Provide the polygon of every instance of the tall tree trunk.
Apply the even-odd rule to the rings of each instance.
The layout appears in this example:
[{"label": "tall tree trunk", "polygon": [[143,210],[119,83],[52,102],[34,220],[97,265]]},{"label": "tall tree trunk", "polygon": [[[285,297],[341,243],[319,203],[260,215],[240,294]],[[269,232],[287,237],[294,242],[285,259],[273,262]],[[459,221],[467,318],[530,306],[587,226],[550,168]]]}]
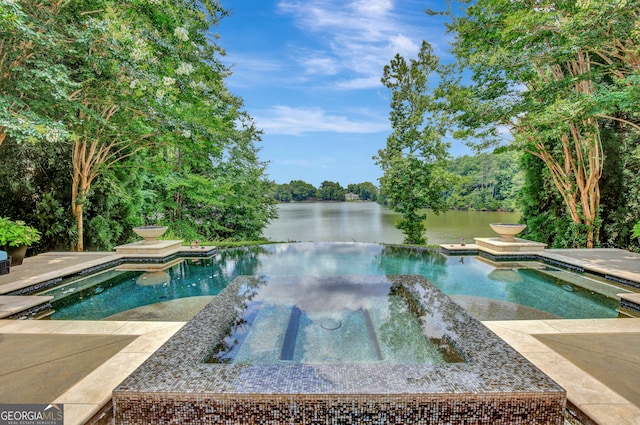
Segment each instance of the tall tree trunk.
[{"label": "tall tree trunk", "polygon": [[78,238],[75,246],[72,246],[72,250],[78,252],[82,252],[84,248],[83,241],[83,208],[84,206],[83,201],[79,200],[77,196],[72,199],[72,210],[76,223],[77,234]]},{"label": "tall tree trunk", "polygon": [[[130,155],[131,154],[124,154],[118,157],[119,151],[115,152],[115,159],[112,160],[114,143],[102,142],[98,139],[94,139],[89,142],[83,139],[75,142],[73,146],[72,159],[73,170],[72,181],[72,212],[76,221],[77,237],[77,244],[71,248],[75,251],[82,252],[84,249],[83,239],[84,235],[83,219],[84,205],[89,194],[92,182],[98,175],[101,167],[108,167],[115,162]],[[102,116],[106,122],[119,110],[115,104],[104,108],[102,112]],[[80,113],[80,120],[89,119],[84,113]],[[100,135],[99,131],[96,136]],[[108,162],[111,158],[112,162]]]},{"label": "tall tree trunk", "polygon": [[[600,138],[595,126],[594,133],[580,137],[576,129],[573,139],[566,134],[561,137],[561,141],[565,154],[561,163],[553,156],[542,142],[534,144],[536,148],[527,150],[542,160],[551,172],[553,182],[563,199],[569,211],[570,216],[573,222],[586,227],[586,248],[593,248],[596,241],[597,233],[596,222],[597,224],[600,202],[599,180],[602,175],[602,148]],[[572,153],[571,144],[578,146]]]},{"label": "tall tree trunk", "polygon": [[73,167],[72,184],[72,196],[71,203],[72,213],[76,221],[77,240],[72,249],[74,251],[82,252],[84,248],[83,241],[83,209],[86,196],[86,190],[83,189],[84,184],[82,176],[83,176],[82,158],[87,144],[79,142],[74,145],[72,160]]},{"label": "tall tree trunk", "polygon": [[78,141],[74,145],[72,160],[73,167],[72,186],[72,198],[71,203],[73,215],[76,221],[77,237],[77,241],[72,250],[80,252],[84,250],[83,235],[83,215],[86,198],[90,190],[92,182],[97,172],[97,167],[100,163],[96,163],[97,155],[97,142],[88,143],[84,141]]},{"label": "tall tree trunk", "polygon": [[[586,228],[586,248],[593,248],[598,234],[597,226],[600,203],[599,181],[602,175],[603,161],[602,147],[597,119],[593,116],[580,118],[581,111],[577,108],[575,116],[568,116],[569,129],[560,136],[560,154],[554,152],[548,148],[545,142],[534,138],[536,131],[535,127],[527,129],[532,148],[527,150],[542,160],[550,171],[555,186],[563,198],[573,222]],[[588,54],[578,51],[574,61],[568,62],[562,65],[538,66],[538,72],[542,82],[547,84],[551,81],[559,82],[569,77],[577,79],[573,89],[576,94],[590,96],[596,92],[593,82],[588,79],[581,80],[579,77],[588,73],[591,67],[591,62]]]}]

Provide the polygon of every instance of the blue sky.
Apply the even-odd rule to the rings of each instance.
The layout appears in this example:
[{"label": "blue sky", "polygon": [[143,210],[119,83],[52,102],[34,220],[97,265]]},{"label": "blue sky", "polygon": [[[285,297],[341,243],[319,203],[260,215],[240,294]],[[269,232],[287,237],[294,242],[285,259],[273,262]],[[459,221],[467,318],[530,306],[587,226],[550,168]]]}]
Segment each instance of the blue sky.
[{"label": "blue sky", "polygon": [[[232,67],[233,75],[226,80],[230,91],[244,99],[245,109],[263,132],[260,156],[262,160],[269,161],[268,176],[277,183],[287,183],[291,180],[303,180],[317,187],[325,180],[336,181],[345,187],[349,184],[369,181],[377,185],[382,173],[372,158],[385,144],[391,128],[388,120],[390,93],[380,82],[384,66],[398,53],[408,59],[415,56],[423,39],[431,43],[436,54],[446,61],[450,59],[443,21],[423,13],[426,8],[443,9],[446,2],[438,0],[222,0],[223,6],[231,11],[231,16],[224,18],[214,30],[220,35],[219,43],[227,53],[222,61]],[[454,156],[470,153],[461,142],[454,142],[451,152]]]}]

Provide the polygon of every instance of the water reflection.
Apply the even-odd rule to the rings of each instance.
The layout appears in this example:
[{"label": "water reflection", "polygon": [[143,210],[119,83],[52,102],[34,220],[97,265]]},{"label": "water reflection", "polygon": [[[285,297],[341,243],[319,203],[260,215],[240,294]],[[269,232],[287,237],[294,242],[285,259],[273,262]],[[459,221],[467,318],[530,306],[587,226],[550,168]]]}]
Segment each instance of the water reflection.
[{"label": "water reflection", "polygon": [[[240,308],[238,319],[207,360],[214,363],[277,363],[283,361],[306,363],[381,361],[397,364],[418,363],[439,363],[447,361],[461,361],[457,355],[452,357],[442,346],[448,346],[440,334],[436,339],[424,335],[423,321],[439,326],[422,308],[410,307],[420,302],[402,289],[403,281],[389,280],[382,276],[280,276],[261,280],[259,284],[242,285],[243,291],[233,304]],[[256,277],[241,277],[242,282],[256,282]]]},{"label": "water reflection", "polygon": [[[392,243],[402,243],[404,236],[395,226],[401,216],[387,207],[371,202],[342,202],[338,203],[287,203],[279,205],[279,217],[264,230],[264,237],[274,241],[346,241]],[[437,215],[427,210],[427,218],[425,222],[427,230],[426,235],[430,244],[459,243],[461,238],[465,238],[468,243],[472,243],[474,237],[490,237],[495,236],[488,224],[498,222],[518,222],[520,213],[464,211],[450,211]]]},{"label": "water reflection", "polygon": [[373,262],[377,268],[378,272],[382,274],[405,275],[422,275],[434,282],[446,281],[448,277],[447,258],[438,251],[421,249],[412,249],[396,246],[384,246],[380,253],[374,257]]},{"label": "water reflection", "polygon": [[[54,318],[97,320],[119,312],[159,302],[189,297],[216,295],[238,276],[287,276],[420,275],[425,277],[449,295],[462,296],[484,312],[501,302],[505,303],[502,311],[507,311],[507,302],[567,318],[614,317],[620,301],[603,297],[578,287],[568,286],[566,280],[573,281],[578,277],[554,270],[530,270],[531,264],[491,264],[476,257],[448,257],[437,251],[367,243],[314,243],[276,244],[220,251],[210,258],[186,260],[166,271],[171,278],[168,282],[165,274],[143,275],[139,272],[128,272],[107,280],[96,282],[76,282],[72,285],[52,291],[56,296]],[[321,293],[302,286],[304,303],[311,307],[315,300],[332,299],[332,291],[352,301],[355,311],[359,308],[357,295],[346,293],[339,286],[329,287]],[[496,300],[493,305],[479,298]]]},{"label": "water reflection", "polygon": [[52,305],[55,311],[49,318],[58,320],[71,319],[99,320],[120,312],[159,302],[206,295],[216,295],[240,274],[249,275],[257,274],[267,249],[260,247],[253,247],[249,249],[237,249],[221,251],[211,258],[194,259],[186,260],[162,272],[126,272],[115,278],[106,281],[101,284],[99,293],[95,291],[93,286],[57,296]]}]

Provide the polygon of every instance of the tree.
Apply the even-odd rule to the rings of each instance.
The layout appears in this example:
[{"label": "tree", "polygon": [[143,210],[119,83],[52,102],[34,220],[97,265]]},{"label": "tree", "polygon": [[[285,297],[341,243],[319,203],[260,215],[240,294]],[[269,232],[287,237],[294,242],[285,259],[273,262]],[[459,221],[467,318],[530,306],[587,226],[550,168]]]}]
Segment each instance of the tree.
[{"label": "tree", "polygon": [[516,201],[517,195],[523,183],[523,175],[519,158],[522,154],[518,151],[507,151],[493,154],[482,153],[472,156],[461,156],[452,160],[448,169],[451,173],[459,177],[447,195],[447,205],[451,208],[462,209],[491,210],[505,210],[512,211],[516,209]]},{"label": "tree", "polygon": [[378,197],[378,189],[373,183],[369,182],[362,182],[364,183],[352,184],[348,184],[347,191],[352,193],[357,194],[360,200],[377,201]]},{"label": "tree", "polygon": [[469,6],[465,16],[454,17],[449,29],[457,34],[453,50],[461,66],[472,70],[472,85],[449,82],[443,85],[451,101],[451,109],[459,111],[458,124],[462,129],[458,134],[464,137],[473,136],[487,141],[499,139],[499,128],[506,127],[511,130],[515,144],[541,160],[550,172],[551,181],[561,197],[576,228],[585,233],[585,246],[592,248],[598,239],[600,202],[599,180],[602,176],[604,159],[600,130],[603,118],[637,127],[638,85],[638,32],[635,28],[640,8],[639,2],[590,2],[480,0]]},{"label": "tree", "polygon": [[291,196],[294,201],[302,201],[316,198],[316,188],[312,185],[308,183],[301,180],[293,180],[288,184],[291,189]]},{"label": "tree", "polygon": [[329,201],[344,201],[346,192],[344,188],[337,182],[323,181],[318,189],[317,193],[317,197],[322,200]]},{"label": "tree", "polygon": [[432,49],[428,42],[423,42],[417,59],[411,59],[408,64],[398,53],[391,62],[384,67],[383,84],[392,91],[390,118],[393,132],[387,139],[386,146],[374,158],[385,174],[380,180],[382,192],[388,197],[388,202],[393,210],[403,215],[397,226],[405,235],[405,243],[416,244],[426,244],[424,222],[426,215],[419,211],[427,206],[436,214],[446,209],[443,195],[449,185],[450,176],[446,171],[449,144],[443,141],[446,131],[436,118],[438,107],[436,100],[429,90],[429,77],[437,70],[439,59],[432,54]]},{"label": "tree", "polygon": [[522,234],[523,237],[548,244],[552,248],[573,248],[579,246],[584,246],[585,241],[580,239],[580,233],[572,223],[571,219],[566,213],[566,207],[561,197],[557,191],[552,190],[553,182],[549,170],[541,160],[532,154],[525,153],[522,158],[523,167],[525,171],[525,183],[521,191],[522,199],[520,205],[523,216],[523,220],[527,227]]},{"label": "tree", "polygon": [[[258,160],[255,143],[261,135],[242,108],[242,101],[229,92],[222,81],[229,73],[217,57],[224,51],[212,40],[210,30],[227,12],[214,0],[190,0],[183,2],[117,2],[109,0],[62,2],[38,2],[26,0],[0,4],[0,107],[0,157],[19,159],[15,172],[3,169],[1,174],[23,176],[21,186],[2,187],[1,209],[14,208],[17,214],[57,220],[47,228],[53,232],[42,241],[66,240],[82,251],[86,225],[91,242],[107,249],[131,236],[131,227],[147,220],[170,225],[177,236],[256,238],[275,212],[272,199],[264,194],[269,183],[264,176],[266,164]],[[69,210],[74,216],[76,231],[67,228]]]},{"label": "tree", "polygon": [[[203,0],[188,4],[177,3],[170,7],[164,4],[138,3],[118,5],[107,3],[102,14],[87,22],[92,31],[88,37],[78,38],[76,48],[81,54],[77,61],[81,63],[78,79],[80,87],[73,96],[79,105],[74,130],[72,201],[72,211],[77,222],[78,234],[77,250],[83,250],[83,211],[93,183],[104,171],[145,148],[169,144],[177,146],[198,138],[216,141],[216,132],[212,126],[201,126],[203,116],[216,109],[214,105],[227,90],[220,87],[220,64],[214,54],[218,49],[207,40],[205,32],[225,14],[215,1]],[[211,147],[204,152],[215,152],[221,149]],[[85,13],[81,8],[77,13]]]},{"label": "tree", "polygon": [[275,199],[281,202],[290,202],[292,199],[292,190],[289,184],[282,184],[280,185],[275,185],[274,191],[275,189],[275,191],[273,195]]},{"label": "tree", "polygon": [[0,145],[10,136],[18,143],[39,141],[53,143],[59,142],[68,136],[68,131],[63,123],[58,120],[58,111],[67,107],[69,94],[76,86],[62,58],[67,54],[67,40],[73,36],[78,27],[78,19],[63,19],[65,2],[59,1],[44,2],[35,0],[4,2],[0,3]]},{"label": "tree", "polygon": [[[628,132],[619,133],[620,125],[602,127],[603,152],[606,158],[600,183],[602,196],[600,220],[601,220],[599,245],[603,247],[622,248],[637,250],[637,240],[631,237],[632,228],[637,216],[633,213],[638,210],[638,177],[639,173],[637,149],[638,137]],[[521,203],[524,223],[528,226],[523,236],[548,244],[552,248],[573,248],[585,246],[586,233],[575,226],[567,215],[562,198],[554,191],[549,172],[542,161],[530,154],[524,154],[524,168],[526,173],[525,184],[522,191]]]},{"label": "tree", "polygon": [[[76,111],[78,104],[73,98],[80,84],[73,78],[79,63],[75,42],[80,38],[91,38],[85,25],[87,18],[76,12],[87,4],[80,1],[70,5],[62,1],[44,2],[27,0],[19,2],[4,2],[0,7],[0,25],[2,29],[0,45],[0,145],[10,138],[15,146],[27,143],[32,146],[18,149],[44,152],[57,148],[45,146],[61,144],[74,139],[68,121],[64,120],[66,111]],[[35,178],[35,172],[31,171],[22,176],[26,180]],[[92,8],[101,6],[93,3]],[[55,201],[51,195],[48,200]],[[94,10],[88,7],[83,10]],[[21,213],[27,213],[28,208]]]}]

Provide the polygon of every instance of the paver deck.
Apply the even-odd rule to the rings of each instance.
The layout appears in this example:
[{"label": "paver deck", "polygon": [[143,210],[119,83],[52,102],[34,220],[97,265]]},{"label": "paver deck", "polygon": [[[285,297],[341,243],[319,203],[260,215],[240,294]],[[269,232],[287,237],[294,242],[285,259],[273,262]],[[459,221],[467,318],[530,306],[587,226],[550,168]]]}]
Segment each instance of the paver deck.
[{"label": "paver deck", "polygon": [[[64,405],[65,425],[83,425],[100,411],[111,399],[112,390],[183,326],[185,322],[52,321],[42,320],[0,320],[0,358],[7,360],[0,369],[0,404],[15,403],[47,403]],[[24,385],[36,385],[30,388],[23,388]]]},{"label": "paver deck", "polygon": [[637,343],[640,335],[640,318],[628,319],[548,320],[483,322],[494,332],[567,390],[567,400],[598,425],[640,425],[640,407],[638,400],[637,378],[640,372],[640,347]]},{"label": "paver deck", "polygon": [[[19,355],[25,358],[12,369],[7,364],[0,372],[0,382],[10,387],[17,384],[9,379],[16,372],[38,376],[42,370],[64,368],[64,359],[80,361],[85,358],[100,364],[93,370],[81,371],[75,376],[61,377],[60,394],[41,401],[65,404],[65,424],[83,424],[110,401],[112,389],[177,331],[185,322],[83,321],[28,321],[0,320],[0,355],[4,358]],[[640,319],[590,319],[586,320],[540,320],[483,322],[492,330],[565,388],[568,392],[568,399],[599,425],[640,425],[640,408],[637,397],[637,388],[610,380],[634,378],[640,369],[639,359]],[[77,253],[55,252],[26,258],[22,266],[12,267],[9,274],[0,276],[0,295],[50,279],[75,273],[86,268],[120,259],[127,256],[111,252]],[[537,254],[604,274],[608,274],[640,283],[640,254],[614,249],[573,250],[549,249]],[[21,345],[42,343],[41,335],[59,337],[53,344],[72,352],[49,350],[48,358],[35,358],[36,353],[41,356],[41,350],[11,351],[11,338],[19,337]],[[98,336],[92,344],[72,347],[78,336]],[[619,356],[602,350],[603,346],[618,347]],[[124,348],[115,351],[116,344],[124,344]],[[0,394],[0,404],[8,402]],[[19,336],[32,336],[32,342]],[[134,339],[126,345],[128,337]]]}]

